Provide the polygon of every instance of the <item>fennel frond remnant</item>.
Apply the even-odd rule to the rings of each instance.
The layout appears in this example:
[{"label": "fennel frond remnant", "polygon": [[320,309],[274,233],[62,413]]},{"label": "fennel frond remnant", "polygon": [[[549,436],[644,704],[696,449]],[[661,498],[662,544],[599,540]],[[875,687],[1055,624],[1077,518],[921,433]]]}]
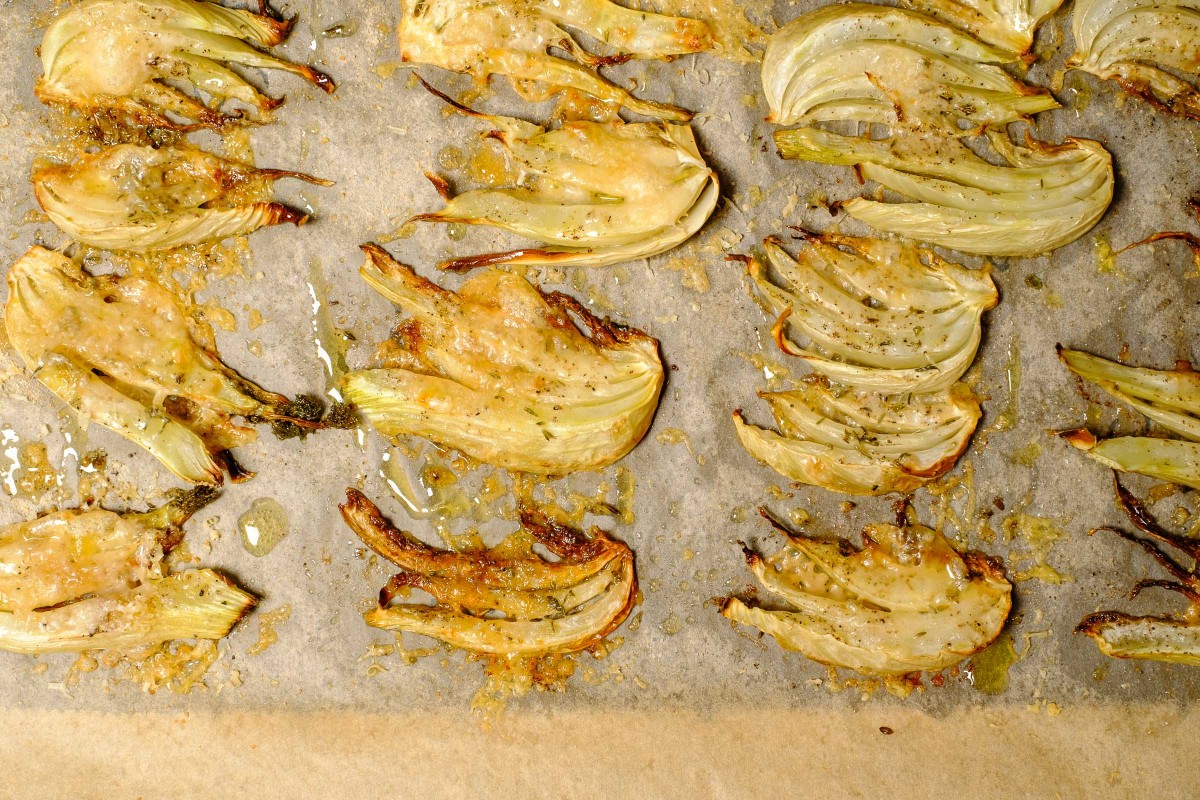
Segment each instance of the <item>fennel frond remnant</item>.
[{"label": "fennel frond remnant", "polygon": [[59,228],[80,242],[114,251],[141,251],[162,250],[247,234],[264,226],[282,223],[304,224],[308,217],[277,202],[258,202],[229,206],[226,195],[248,181],[294,178],[326,186],[328,182],[299,173],[257,168],[184,145],[153,147],[124,144],[82,154],[69,164],[40,164],[33,172],[32,181],[37,202]]},{"label": "fennel frond remnant", "polygon": [[1102,79],[1115,81],[1127,92],[1148,102],[1157,108],[1192,119],[1200,119],[1200,95],[1195,82],[1200,73],[1196,56],[1200,41],[1200,5],[1194,0],[1080,0],[1073,5],[1072,32],[1076,50],[1067,63],[1067,67],[1083,70]]},{"label": "fennel frond remnant", "polygon": [[[281,43],[291,30],[291,24],[245,10],[227,8],[207,0],[84,0],[59,15],[46,31],[40,49],[43,73],[34,91],[44,103],[78,109],[89,113],[110,112],[133,123],[182,131],[223,126],[246,119],[246,109],[252,121],[266,121],[268,112],[282,102],[265,96],[228,64],[254,69],[276,69],[294,73],[330,93],[335,87],[329,77],[311,67],[292,63],[260,50]],[[210,97],[211,105],[177,88],[181,84]],[[228,101],[235,101],[241,108],[222,111]]]},{"label": "fennel frond remnant", "polygon": [[[663,59],[713,48],[713,39],[707,24],[700,20],[662,15],[629,8],[604,0],[402,0],[399,36],[402,60],[469,74],[481,82],[494,73],[508,77],[518,91],[537,97],[534,88],[581,93],[609,106],[660,119],[687,121],[693,114],[676,106],[639,99],[623,88],[600,77],[595,68],[632,59]],[[616,51],[611,55],[597,56],[584,49],[562,26],[577,29]],[[550,55],[549,48],[563,49],[572,60]]]},{"label": "fennel frond remnant", "polygon": [[979,553],[958,554],[940,532],[901,518],[899,525],[875,524],[863,529],[861,549],[847,542],[812,539],[788,530],[763,514],[789,540],[783,551],[766,558],[744,546],[747,562],[763,587],[793,608],[788,610],[769,610],[731,596],[721,604],[721,614],[735,623],[752,626],[772,636],[783,649],[794,650],[821,664],[851,669],[867,675],[894,676],[948,668],[977,653],[998,637],[1010,612],[1012,587],[999,561]]},{"label": "fennel frond remnant", "polygon": [[[1112,527],[1096,529],[1114,533],[1137,545],[1147,552],[1169,572],[1174,580],[1144,579],[1135,585],[1130,597],[1136,597],[1145,588],[1163,588],[1178,592],[1188,600],[1190,606],[1181,617],[1135,616],[1115,611],[1102,611],[1087,615],[1075,630],[1086,634],[1094,640],[1102,653],[1115,658],[1142,659],[1181,663],[1200,666],[1200,625],[1195,618],[1200,605],[1200,578],[1197,574],[1197,565],[1200,561],[1200,543],[1188,536],[1173,534],[1162,528],[1151,513],[1122,485],[1113,473],[1118,503],[1132,522],[1147,538]],[[1186,555],[1192,566],[1185,567],[1163,547]]]},{"label": "fennel frond remnant", "polygon": [[[492,267],[472,275],[456,293],[439,287],[393,259],[377,245],[363,245],[367,260],[359,272],[369,285],[408,314],[395,331],[388,367],[351,372],[342,380],[346,398],[384,436],[415,435],[454,449],[476,460],[514,471],[555,475],[607,466],[621,458],[642,439],[655,413],[664,378],[656,340],[641,332],[594,316],[575,300],[561,293],[544,294],[521,277]],[[589,329],[586,336],[575,321]]]},{"label": "fennel frond remnant", "polygon": [[311,428],[319,427],[319,407],[315,418],[299,417],[300,406],[241,377],[195,339],[187,313],[168,289],[151,279],[88,274],[71,258],[35,245],[9,269],[5,322],[8,338],[34,376],[85,419],[111,429],[148,450],[182,480],[199,483],[221,483],[224,469],[236,481],[253,475],[240,469],[229,451],[257,439],[255,430],[233,422],[233,417]]},{"label": "fennel frond remnant", "polygon": [[[636,604],[638,595],[633,551],[597,528],[588,535],[554,522],[539,512],[525,507],[520,514],[521,528],[558,558],[551,562],[532,552],[522,556],[486,550],[461,552],[435,548],[394,527],[362,493],[348,488],[346,502],[340,507],[346,523],[372,550],[401,568],[380,593],[380,605],[363,614],[367,625],[386,630],[411,632],[436,638],[452,646],[488,656],[539,656],[577,652],[599,645],[603,638],[618,628]],[[435,605],[393,602],[415,587],[433,596]]]},{"label": "fennel frond remnant", "polygon": [[61,511],[0,529],[0,649],[21,653],[79,652],[95,650],[131,650],[183,638],[220,639],[255,605],[255,598],[215,571],[201,568],[167,575],[161,559],[183,539],[182,526],[191,514],[213,499],[217,492],[205,486],[177,493],[168,504],[147,512],[119,514],[102,509]]},{"label": "fennel frond remnant", "polygon": [[1110,395],[1135,409],[1161,428],[1186,440],[1136,436],[1125,436],[1101,440],[1086,429],[1076,429],[1060,434],[1071,444],[1099,462],[1115,470],[1138,473],[1194,488],[1200,488],[1200,377],[1187,362],[1179,362],[1172,371],[1128,366],[1083,352],[1064,348],[1059,345],[1058,356],[1074,374],[1098,386]]}]

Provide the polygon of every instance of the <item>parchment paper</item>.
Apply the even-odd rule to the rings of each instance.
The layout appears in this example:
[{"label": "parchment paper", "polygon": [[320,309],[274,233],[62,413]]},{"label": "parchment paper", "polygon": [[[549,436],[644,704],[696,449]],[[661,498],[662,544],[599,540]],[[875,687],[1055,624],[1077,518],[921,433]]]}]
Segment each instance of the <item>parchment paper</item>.
[{"label": "parchment paper", "polygon": [[[612,269],[568,273],[564,289],[610,314],[658,337],[671,372],[653,430],[624,463],[636,474],[635,523],[613,529],[636,550],[644,600],[640,626],[603,662],[584,657],[566,692],[515,699],[488,731],[466,710],[483,677],[475,662],[363,658],[370,645],[392,639],[363,625],[359,611],[388,577],[385,566],[370,566],[335,508],[346,486],[359,485],[399,524],[429,539],[429,523],[410,520],[377,475],[386,443],[373,432],[327,431],[301,442],[263,438],[238,453],[257,478],[231,487],[190,526],[189,548],[263,597],[261,611],[291,604],[277,644],[251,657],[259,626],[252,616],[227,639],[207,690],[149,695],[102,670],[63,684],[71,656],[35,659],[0,653],[0,761],[15,778],[0,795],[154,796],[167,789],[186,795],[193,776],[234,796],[278,796],[323,786],[366,796],[464,793],[561,794],[715,796],[846,791],[852,796],[943,796],[966,789],[993,796],[1130,796],[1194,785],[1194,716],[1184,711],[1200,685],[1189,667],[1108,660],[1072,628],[1097,608],[1165,609],[1178,602],[1162,595],[1124,599],[1136,579],[1161,576],[1146,556],[1112,536],[1085,536],[1092,526],[1120,522],[1107,472],[1045,432],[1083,424],[1087,403],[1053,354],[1056,341],[1114,358],[1126,343],[1129,363],[1163,366],[1197,355],[1193,331],[1200,289],[1187,249],[1171,243],[1122,255],[1114,273],[1097,268],[1096,236],[1119,247],[1159,230],[1194,228],[1183,203],[1196,188],[1197,125],[1118,100],[1111,86],[1077,75],[1058,94],[1066,108],[1038,117],[1041,138],[1096,137],[1115,154],[1118,199],[1095,231],[1048,257],[995,262],[1002,303],[987,315],[979,359],[988,427],[1009,401],[1006,370],[1013,345],[1020,354],[1019,424],[969,451],[978,501],[996,532],[1013,511],[1054,519],[1067,535],[1046,559],[1067,581],[1021,581],[1010,636],[1020,654],[1003,694],[982,695],[964,674],[905,699],[853,689],[834,693],[826,669],[730,626],[706,601],[753,585],[735,541],[742,538],[772,553],[781,543],[752,510],[805,508],[822,530],[854,537],[863,523],[891,519],[891,498],[861,499],[847,512],[842,497],[812,488],[796,489],[741,450],[729,417],[735,407],[762,425],[770,416],[754,395],[766,380],[739,352],[762,354],[802,374],[802,363],[759,348],[769,324],[746,293],[740,266],[722,260],[796,224],[821,230],[832,218],[805,202],[818,189],[834,200],[858,193],[849,170],[780,161],[771,144],[756,68],[702,55],[664,64],[631,64],[609,72],[618,80],[636,79],[643,95],[696,109],[700,147],[719,171],[726,201],[698,238],[674,253]],[[340,85],[331,98],[280,72],[256,75],[272,94],[288,96],[274,123],[251,133],[258,165],[307,171],[338,182],[331,190],[279,184],[280,197],[315,213],[308,227],[267,229],[250,237],[254,266],[244,275],[213,281],[207,295],[238,318],[236,333],[217,332],[223,360],[265,387],[289,394],[324,391],[326,375],[313,339],[313,280],[338,326],[353,332],[350,366],[362,366],[396,319],[392,306],[358,279],[359,244],[394,232],[405,218],[440,205],[421,171],[438,168],[438,152],[473,138],[481,126],[444,110],[397,65],[396,3],[314,0],[279,4],[300,22],[282,54],[327,68]],[[0,0],[0,232],[0,263],[8,265],[33,243],[63,244],[63,234],[36,216],[27,173],[50,118],[32,94],[46,1]],[[0,425],[26,441],[43,440],[70,487],[75,471],[58,402],[30,378],[10,374],[0,398]],[[117,508],[159,498],[176,482],[151,456],[101,428],[90,428],[85,447],[106,450]],[[449,286],[462,279],[434,273],[436,260],[517,245],[520,241],[480,227],[454,242],[440,226],[386,244],[396,257]],[[276,498],[291,516],[291,533],[269,556],[254,558],[239,545],[235,521],[260,496]],[[485,107],[542,120],[550,106],[522,105],[501,82]],[[769,28],[819,4],[782,2],[749,10]],[[1019,566],[1028,542],[972,538],[970,543]],[[1032,67],[1029,80],[1046,86],[1071,49],[1068,31],[1055,56]],[[702,292],[684,286],[677,259],[703,263],[712,287]],[[0,493],[0,524],[47,510]],[[468,88],[465,80],[425,67],[421,74],[453,93]],[[681,428],[702,460],[654,437]],[[354,36],[330,40],[313,33],[348,20],[358,24]],[[1108,406],[1102,422],[1132,427],[1137,418]],[[1043,450],[1031,467],[1014,461],[1033,441]],[[1066,12],[1041,31],[1044,43],[1058,39]],[[1159,506],[1164,513],[1195,500],[1176,495]],[[924,521],[934,518],[925,492],[916,503]],[[249,329],[250,308],[262,311],[263,325]],[[511,523],[490,523],[488,534],[511,530]]]}]

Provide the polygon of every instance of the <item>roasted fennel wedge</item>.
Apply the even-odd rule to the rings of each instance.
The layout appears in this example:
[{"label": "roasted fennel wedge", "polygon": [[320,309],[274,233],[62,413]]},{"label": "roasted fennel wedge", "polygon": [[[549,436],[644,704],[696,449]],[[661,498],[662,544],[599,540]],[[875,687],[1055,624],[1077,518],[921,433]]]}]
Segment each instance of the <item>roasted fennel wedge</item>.
[{"label": "roasted fennel wedge", "polygon": [[501,263],[533,265],[558,264],[608,265],[644,258],[667,251],[695,235],[716,208],[719,196],[718,178],[701,157],[690,126],[665,123],[567,121],[553,131],[516,119],[478,114],[435,92],[461,110],[486,121],[493,127],[485,136],[503,145],[514,185],[493,185],[448,197],[446,205],[440,212],[417,215],[419,221],[491,225],[539,241],[546,246],[456,259],[438,265],[456,270]]},{"label": "roasted fennel wedge", "polygon": [[[768,308],[779,317],[772,332],[782,352],[805,359],[817,372],[848,386],[889,394],[940,392],[952,386],[972,363],[981,338],[981,314],[998,303],[997,291],[988,270],[971,270],[944,260],[930,251],[907,242],[826,234],[803,233],[806,244],[794,259],[775,237],[764,241],[767,257],[780,283],[768,280],[765,265],[755,259],[749,262],[750,277]],[[811,343],[803,348],[792,338],[797,334]]]},{"label": "roasted fennel wedge", "polygon": [[216,491],[206,486],[177,492],[169,502],[149,512],[120,514],[102,509],[57,511],[26,522],[0,527],[0,612],[31,611],[67,603],[88,595],[116,589],[125,589],[161,576],[160,559],[183,539],[183,525],[191,515],[215,498]]},{"label": "roasted fennel wedge", "polygon": [[133,276],[89,275],[73,259],[35,245],[9,269],[5,325],[9,340],[33,375],[86,420],[105,426],[148,450],[181,479],[197,483],[221,483],[223,467],[236,480],[251,476],[240,469],[228,451],[257,439],[254,429],[233,423],[234,417],[286,426],[316,427],[319,411],[258,387],[223,364],[215,353],[197,341],[193,322],[172,293],[153,280]]},{"label": "roasted fennel wedge", "polygon": [[1111,395],[1134,408],[1160,427],[1190,441],[1136,436],[1124,436],[1101,440],[1084,428],[1061,432],[1062,437],[1095,460],[1115,470],[1138,473],[1194,488],[1200,488],[1200,377],[1187,362],[1178,362],[1174,370],[1161,370],[1128,366],[1080,351],[1066,349],[1058,345],[1058,356],[1074,374],[1098,386]]},{"label": "roasted fennel wedge", "polygon": [[216,495],[212,489],[201,487],[176,494],[167,504],[146,512],[119,514],[101,509],[60,511],[29,521],[0,528],[0,649],[23,653],[74,652],[105,649],[128,650],[183,638],[221,639],[255,603],[254,598],[208,568],[166,575],[162,556],[183,539],[182,524]]},{"label": "roasted fennel wedge", "polygon": [[[226,101],[235,101],[260,121],[281,101],[269,99],[228,65],[235,64],[248,69],[277,69],[293,73],[331,93],[335,85],[326,75],[308,66],[291,63],[257,48],[279,45],[289,34],[292,23],[202,0],[84,0],[65,9],[46,30],[39,50],[44,72],[35,89],[40,101],[90,112],[111,112],[140,124],[182,130],[224,126],[244,118],[243,110],[221,111]],[[211,105],[179,89],[180,84],[210,97]]]},{"label": "roasted fennel wedge", "polygon": [[[620,459],[642,439],[655,413],[664,377],[656,340],[639,331],[595,317],[575,300],[559,293],[544,294],[519,276],[493,268],[474,274],[454,293],[423,279],[375,245],[363,245],[368,258],[359,273],[373,288],[408,314],[383,350],[388,367],[350,372],[342,379],[345,396],[377,430],[387,436],[415,435],[455,449],[479,461],[515,471],[559,475],[578,470],[602,468]],[[591,335],[584,335],[574,320],[586,325]]]},{"label": "roasted fennel wedge", "polygon": [[752,456],[791,480],[849,494],[870,495],[911,492],[949,470],[966,449],[981,414],[978,398],[962,383],[935,394],[882,396],[874,393],[832,389],[815,382],[793,391],[759,393],[770,406],[780,433],[745,423],[739,410],[733,416],[739,440]]},{"label": "roasted fennel wedge", "polygon": [[1084,70],[1102,79],[1115,81],[1127,92],[1161,109],[1193,119],[1200,119],[1200,96],[1195,81],[1200,73],[1200,4],[1193,0],[1080,0],[1073,5],[1072,32],[1076,48],[1066,67]]},{"label": "roasted fennel wedge", "polygon": [[1200,443],[1181,440],[1134,436],[1123,436],[1100,440],[1084,427],[1059,433],[1067,442],[1101,464],[1115,470],[1136,473],[1195,489],[1200,489]]},{"label": "roasted fennel wedge", "polygon": [[[604,0],[402,0],[399,36],[402,60],[469,74],[482,83],[492,74],[508,76],[517,90],[536,98],[542,96],[534,89],[579,92],[612,107],[662,119],[688,121],[692,113],[672,105],[642,100],[600,76],[594,68],[635,58],[646,59],[665,58],[710,49],[714,43],[708,26],[701,20],[661,15],[629,8]],[[560,25],[577,29],[616,51],[614,55],[598,56],[587,51]],[[562,49],[573,61],[548,54],[549,48]]]},{"label": "roasted fennel wedge", "polygon": [[[1196,616],[1200,606],[1200,578],[1197,574],[1197,566],[1200,562],[1200,543],[1188,536],[1173,534],[1162,528],[1154,517],[1113,475],[1117,501],[1132,522],[1147,538],[1113,527],[1095,529],[1114,533],[1142,548],[1169,572],[1173,580],[1148,579],[1137,582],[1131,594],[1131,599],[1147,588],[1163,588],[1180,593],[1190,604],[1181,616],[1135,616],[1115,611],[1103,611],[1090,614],[1081,621],[1075,631],[1092,637],[1103,654],[1116,658],[1143,659],[1181,663],[1200,666],[1200,622]],[[1168,549],[1184,554],[1192,567],[1185,567]]]},{"label": "roasted fennel wedge", "polygon": [[308,217],[277,202],[254,202],[241,205],[231,205],[227,195],[250,182],[294,178],[325,186],[330,183],[301,173],[257,168],[184,145],[154,147],[122,144],[83,154],[70,164],[43,164],[36,167],[31,178],[39,206],[60,229],[78,241],[113,251],[138,251],[161,250],[251,233],[261,227],[282,223],[304,224]]},{"label": "roasted fennel wedge", "polygon": [[256,600],[219,573],[209,569],[197,569],[173,574],[129,589],[90,597],[65,605],[28,613],[0,613],[0,649],[27,654],[100,650],[129,650],[179,639],[221,639],[253,606]]},{"label": "roasted fennel wedge", "polygon": [[901,4],[931,15],[983,41],[1017,55],[1029,53],[1037,27],[1063,4],[1063,0],[901,0]]},{"label": "roasted fennel wedge", "polygon": [[[833,5],[802,16],[773,35],[764,60],[763,81],[773,122],[808,126],[774,133],[781,157],[855,167],[859,177],[912,200],[900,204],[857,197],[836,206],[880,231],[981,255],[1026,256],[1043,254],[1076,239],[1098,222],[1111,201],[1113,190],[1111,156],[1096,142],[1072,139],[1057,147],[1029,139],[1024,146],[1013,143],[1006,131],[1008,124],[1059,106],[1049,93],[1016,80],[998,65],[1019,60],[1017,51],[987,45],[929,16],[904,9],[853,3]],[[850,136],[813,126],[837,122],[887,128],[886,138]],[[977,154],[963,139],[985,133],[1000,166]]]},{"label": "roasted fennel wedge", "polygon": [[1015,79],[998,65],[1018,60],[1014,53],[989,46],[929,16],[904,9],[858,3],[833,4],[801,16],[772,35],[763,61],[762,80],[772,122],[788,125],[851,121],[964,135],[1021,119],[1059,106],[1048,92]]},{"label": "roasted fennel wedge", "polygon": [[1111,156],[1098,142],[1072,138],[1060,145],[1050,145],[1028,138],[1025,145],[1015,144],[1005,133],[989,132],[988,142],[1005,165],[991,164],[954,137],[898,136],[884,140],[846,136],[813,128],[776,131],[775,138],[781,157],[855,167],[863,179],[877,182],[883,188],[909,198],[911,202],[892,203],[858,197],[839,204],[840,209],[878,230],[970,253],[994,256],[1037,256],[1078,239],[1100,220],[1112,200],[1114,182]]},{"label": "roasted fennel wedge", "polygon": [[[638,600],[633,553],[626,545],[593,528],[589,536],[551,521],[538,511],[522,509],[521,527],[559,559],[551,562],[533,553],[517,557],[488,550],[463,552],[437,549],[394,527],[364,495],[350,488],[341,510],[346,523],[373,550],[402,569],[381,592],[380,606],[365,612],[364,619],[371,627],[426,635],[462,649],[491,656],[533,656],[577,652],[596,645],[622,623]],[[393,602],[409,588],[421,589],[433,597],[434,605]]]},{"label": "roasted fennel wedge", "polygon": [[876,524],[863,529],[861,550],[846,542],[815,540],[787,530],[767,517],[790,543],[768,559],[744,547],[747,563],[765,589],[791,606],[792,610],[771,610],[731,597],[722,602],[721,614],[735,623],[752,626],[774,637],[782,648],[799,652],[820,664],[851,669],[867,675],[892,676],[949,668],[984,648],[999,636],[1011,608],[1011,585],[998,561],[978,553],[958,554],[938,531],[904,521],[902,525]]}]

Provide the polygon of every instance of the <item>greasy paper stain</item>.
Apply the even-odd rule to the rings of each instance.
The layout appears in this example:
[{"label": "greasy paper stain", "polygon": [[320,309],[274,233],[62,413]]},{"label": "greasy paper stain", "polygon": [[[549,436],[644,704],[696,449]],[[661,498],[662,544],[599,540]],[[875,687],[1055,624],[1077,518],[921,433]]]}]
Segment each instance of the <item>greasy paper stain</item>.
[{"label": "greasy paper stain", "polygon": [[261,612],[257,615],[259,624],[259,640],[247,650],[247,655],[259,655],[279,641],[278,627],[290,619],[292,612],[291,604],[285,604],[270,612]]},{"label": "greasy paper stain", "polygon": [[1019,659],[1014,646],[1014,641],[1011,632],[1006,631],[992,644],[971,658],[969,674],[971,684],[976,690],[988,695],[998,695],[1006,691],[1009,685],[1009,670]]}]

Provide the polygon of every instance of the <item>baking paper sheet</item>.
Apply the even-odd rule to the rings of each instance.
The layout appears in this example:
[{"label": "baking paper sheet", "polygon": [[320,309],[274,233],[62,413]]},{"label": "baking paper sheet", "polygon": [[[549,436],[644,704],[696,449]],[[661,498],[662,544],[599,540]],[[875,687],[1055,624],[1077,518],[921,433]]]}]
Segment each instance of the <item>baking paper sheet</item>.
[{"label": "baking paper sheet", "polygon": [[[825,209],[807,207],[822,192],[833,201],[859,192],[850,170],[782,161],[774,154],[756,68],[703,55],[611,70],[646,96],[696,109],[700,148],[720,173],[725,201],[700,235],[673,253],[618,268],[568,271],[560,288],[659,338],[670,374],[653,430],[623,464],[637,476],[633,524],[611,527],[636,550],[644,600],[637,629],[604,661],[583,656],[566,692],[514,699],[487,731],[467,709],[483,680],[481,667],[457,655],[405,665],[398,656],[370,658],[370,646],[393,639],[362,624],[360,614],[390,573],[367,559],[335,508],[347,486],[361,486],[398,524],[432,541],[429,522],[409,519],[378,474],[387,443],[373,432],[327,431],[301,442],[263,437],[238,455],[257,478],[231,487],[189,527],[189,549],[263,597],[260,612],[291,606],[275,645],[252,657],[260,626],[252,616],[223,643],[206,690],[149,695],[104,668],[66,683],[71,656],[38,659],[0,653],[1,762],[29,783],[0,792],[23,797],[25,787],[86,797],[94,773],[112,774],[130,792],[157,793],[138,767],[169,751],[190,753],[170,779],[179,784],[196,770],[246,778],[222,782],[234,795],[262,782],[269,797],[322,780],[373,797],[390,781],[437,796],[455,773],[469,795],[509,782],[534,796],[541,781],[572,797],[609,776],[624,790],[679,796],[756,795],[748,783],[758,771],[774,789],[826,787],[874,797],[888,785],[901,797],[925,780],[1002,796],[1120,796],[1195,783],[1183,745],[1197,726],[1185,710],[1200,688],[1190,667],[1110,661],[1072,628],[1096,609],[1162,610],[1179,601],[1150,591],[1131,604],[1124,595],[1138,578],[1162,576],[1146,556],[1113,536],[1085,534],[1096,525],[1121,523],[1106,471],[1046,433],[1083,424],[1087,403],[1053,353],[1056,342],[1140,364],[1169,367],[1176,358],[1194,358],[1200,283],[1186,247],[1171,243],[1130,251],[1108,272],[1096,242],[1118,247],[1163,229],[1196,230],[1183,202],[1196,190],[1197,125],[1118,98],[1111,87],[1077,74],[1057,94],[1066,108],[1039,116],[1041,138],[1096,137],[1113,152],[1118,175],[1115,205],[1094,231],[1048,257],[995,262],[1002,303],[986,316],[978,390],[987,396],[985,428],[1010,404],[1010,353],[1019,351],[1018,425],[977,439],[954,473],[973,468],[974,496],[996,538],[968,542],[1005,559],[1011,573],[1032,566],[1030,542],[1002,536],[1004,519],[1017,512],[1048,519],[1065,534],[1045,557],[1064,582],[1019,581],[1008,640],[1019,655],[1002,694],[982,694],[964,674],[904,699],[856,686],[837,692],[827,670],[725,621],[707,601],[752,586],[737,540],[772,552],[781,544],[753,508],[805,509],[819,530],[854,537],[864,523],[890,519],[892,498],[847,500],[815,488],[796,489],[741,450],[729,416],[736,407],[762,425],[770,416],[755,394],[767,381],[745,355],[762,356],[802,374],[803,364],[763,348],[768,322],[748,295],[740,265],[723,260],[794,224],[821,230],[833,222]],[[280,197],[315,214],[309,226],[268,229],[251,236],[252,264],[245,274],[213,280],[203,298],[233,312],[238,330],[216,332],[222,359],[256,382],[289,395],[324,391],[326,375],[314,337],[315,304],[357,339],[348,362],[361,367],[397,317],[357,276],[360,243],[394,235],[405,218],[440,205],[422,170],[436,169],[445,146],[466,144],[481,128],[410,82],[410,68],[397,65],[396,3],[314,0],[279,4],[299,24],[281,54],[325,68],[340,84],[332,98],[279,72],[256,75],[273,95],[288,95],[275,123],[251,131],[258,165],[306,171],[338,182],[330,189],[279,183]],[[34,243],[63,244],[64,236],[36,214],[27,175],[52,117],[32,96],[46,1],[0,1],[0,232],[0,263],[9,264]],[[77,452],[101,447],[108,455],[111,508],[157,499],[176,482],[151,456],[98,426],[68,444],[67,414],[8,354],[0,410],[6,452],[39,439],[73,485]],[[462,279],[435,273],[436,260],[514,246],[521,241],[481,227],[454,241],[443,226],[423,226],[385,245],[398,259],[451,286]],[[290,535],[267,557],[251,557],[240,544],[235,523],[255,498],[278,499],[291,518]],[[1039,37],[1058,52],[1029,70],[1030,81],[1048,86],[1071,48],[1062,12]],[[521,104],[500,80],[484,107],[542,119],[551,106]],[[819,4],[781,2],[747,9],[770,28]],[[2,493],[0,524],[47,509]],[[425,67],[420,73],[453,94],[468,88],[467,80]],[[1101,423],[1131,430],[1138,419],[1108,404]],[[316,33],[342,22],[357,26],[353,36],[327,39]],[[673,428],[686,432],[691,448],[655,439]],[[1196,500],[1179,494],[1158,506],[1162,515]],[[31,756],[43,752],[72,760],[60,770]],[[923,491],[916,503],[923,522],[937,519]],[[492,538],[512,529],[511,523],[491,522],[482,531]],[[925,770],[931,746],[945,761],[933,775]],[[708,290],[695,289],[695,264],[707,274]],[[961,491],[952,504],[960,515],[971,498]]]}]

